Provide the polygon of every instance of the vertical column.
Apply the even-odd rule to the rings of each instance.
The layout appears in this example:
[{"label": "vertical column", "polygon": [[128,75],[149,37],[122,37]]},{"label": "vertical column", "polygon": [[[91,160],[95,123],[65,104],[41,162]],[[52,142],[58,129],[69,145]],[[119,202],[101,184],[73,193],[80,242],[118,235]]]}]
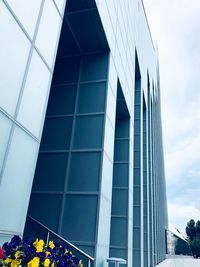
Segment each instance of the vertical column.
[{"label": "vertical column", "polygon": [[108,78],[107,86],[108,84],[107,95],[106,110],[105,119],[104,142],[102,153],[102,168],[100,182],[101,185],[99,195],[99,202],[98,209],[99,209],[97,225],[96,224],[97,229],[96,260],[96,266],[102,266],[106,264],[106,260],[109,256],[110,235],[111,215],[112,189],[113,174],[114,154],[114,146],[115,126],[116,114],[117,92],[117,75],[112,57],[110,53],[109,63]]},{"label": "vertical column", "polygon": [[142,162],[143,163],[142,157],[143,159],[142,146],[143,146],[142,141],[142,123],[143,125],[142,116],[142,102],[141,81],[140,77],[139,75],[135,82],[135,95],[134,118],[134,167],[133,198],[134,196],[133,203],[133,266],[139,267],[143,266],[143,170]]},{"label": "vertical column", "polygon": [[153,267],[154,265],[154,256],[153,258],[154,250],[154,226],[153,207],[153,184],[152,165],[152,129],[151,131],[152,125],[152,121],[151,112],[152,114],[151,108],[152,110],[151,97],[150,88],[148,84],[148,164],[149,184],[149,229],[150,249],[150,267]]},{"label": "vertical column", "polygon": [[152,217],[153,235],[153,257],[154,265],[158,264],[157,263],[157,224],[156,205],[157,205],[156,198],[156,171],[155,152],[155,125],[154,108],[154,98],[151,107],[151,128],[152,146],[151,152],[152,154],[152,199],[153,203],[152,208]]},{"label": "vertical column", "polygon": [[148,192],[149,188],[148,182],[147,163],[147,135],[146,126],[147,122],[146,115],[146,104],[144,98],[143,99],[143,217],[144,225],[143,229],[144,233],[143,232],[144,250],[144,267],[148,267],[149,265],[149,206],[148,204],[149,200],[149,196]]},{"label": "vertical column", "polygon": [[129,160],[129,119],[119,119],[116,121],[115,142],[114,170],[113,179],[112,202],[111,225],[110,250],[110,257],[118,257],[122,258],[127,259],[128,247],[127,241],[128,231],[128,196]]},{"label": "vertical column", "polygon": [[110,243],[110,257],[119,257],[128,260],[128,225],[129,219],[128,215],[129,209],[129,162],[130,130],[130,121],[129,116],[126,112],[122,112],[123,110],[127,110],[123,94],[119,85],[118,86],[117,102],[116,115],[115,138],[114,155],[114,169],[113,176],[112,199],[111,226]]}]

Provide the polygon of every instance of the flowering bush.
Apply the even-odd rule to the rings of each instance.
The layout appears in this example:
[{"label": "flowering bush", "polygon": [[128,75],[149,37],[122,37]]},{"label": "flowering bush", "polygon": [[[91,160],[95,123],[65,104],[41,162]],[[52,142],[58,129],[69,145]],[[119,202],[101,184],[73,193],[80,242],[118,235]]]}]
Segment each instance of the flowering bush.
[{"label": "flowering bush", "polygon": [[68,246],[60,242],[54,241],[50,241],[46,247],[43,240],[31,240],[28,238],[24,238],[22,239],[18,236],[14,236],[10,242],[6,242],[0,250],[0,266],[3,267],[43,267],[41,266],[48,267],[73,267],[82,266],[81,261],[70,252]]}]

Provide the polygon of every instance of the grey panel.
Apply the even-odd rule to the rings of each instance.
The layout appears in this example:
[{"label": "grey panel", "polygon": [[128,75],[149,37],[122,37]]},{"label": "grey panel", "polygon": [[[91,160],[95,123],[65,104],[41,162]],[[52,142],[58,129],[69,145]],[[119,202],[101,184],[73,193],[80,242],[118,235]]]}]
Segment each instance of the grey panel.
[{"label": "grey panel", "polygon": [[68,149],[69,147],[71,135],[72,122],[73,118],[69,117],[67,118],[56,118],[46,119],[44,127],[42,140],[41,145],[41,150],[51,150]]},{"label": "grey panel", "polygon": [[126,247],[127,245],[127,219],[123,218],[116,218],[112,217],[111,222],[111,232],[110,245],[113,246],[122,246]]},{"label": "grey panel", "polygon": [[72,153],[71,156],[71,160],[68,185],[68,191],[98,191],[99,187],[100,164],[101,157],[101,153],[95,152],[97,153],[91,152],[93,153],[87,152],[89,153]]},{"label": "grey panel", "polygon": [[52,87],[49,99],[48,106],[47,115],[59,115],[72,114],[74,113],[75,105],[76,93],[77,89],[77,85],[62,85],[64,86],[60,86]]},{"label": "grey panel", "polygon": [[127,206],[128,200],[128,191],[126,190],[114,189],[112,195],[112,215],[122,215],[127,216],[128,210],[128,204]]},{"label": "grey panel", "polygon": [[68,156],[69,155],[65,153],[61,153],[41,154],[40,152],[37,163],[37,167],[35,173],[34,181],[33,186],[33,190],[44,190],[46,191],[51,190],[55,191],[59,190],[62,191],[64,187],[65,176],[67,163]]},{"label": "grey panel", "polygon": [[94,148],[101,148],[102,144],[102,140],[103,126],[104,117],[103,115],[100,115],[96,116],[84,116],[76,117],[75,130],[73,146],[73,148],[77,149]]},{"label": "grey panel", "polygon": [[60,211],[62,196],[53,194],[32,194],[31,197],[29,208],[29,214],[37,220],[42,223],[48,227],[52,230],[57,232],[58,228],[59,219]]},{"label": "grey panel", "polygon": [[128,187],[128,179],[129,169],[129,165],[127,164],[120,164],[116,163],[114,164],[113,179],[113,187]]},{"label": "grey panel", "polygon": [[79,90],[78,108],[77,112],[80,113],[85,113],[100,112],[104,112],[105,108],[105,104],[106,88],[106,83],[91,83],[87,84],[84,84],[80,85]]},{"label": "grey panel", "polygon": [[97,196],[72,195],[68,195],[66,196],[64,212],[62,223],[62,228],[61,233],[63,237],[69,240],[74,240],[93,242],[95,241],[96,220],[97,210]]}]

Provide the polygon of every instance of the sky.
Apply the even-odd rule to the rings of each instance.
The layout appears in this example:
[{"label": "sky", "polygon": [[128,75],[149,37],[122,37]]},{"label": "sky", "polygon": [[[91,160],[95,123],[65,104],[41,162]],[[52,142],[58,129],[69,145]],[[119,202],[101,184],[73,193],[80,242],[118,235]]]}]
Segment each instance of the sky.
[{"label": "sky", "polygon": [[185,235],[185,226],[190,219],[200,220],[200,0],[143,0],[153,39],[158,47],[159,54],[161,93],[162,120],[165,164],[165,171],[167,190],[169,222],[179,229]]}]

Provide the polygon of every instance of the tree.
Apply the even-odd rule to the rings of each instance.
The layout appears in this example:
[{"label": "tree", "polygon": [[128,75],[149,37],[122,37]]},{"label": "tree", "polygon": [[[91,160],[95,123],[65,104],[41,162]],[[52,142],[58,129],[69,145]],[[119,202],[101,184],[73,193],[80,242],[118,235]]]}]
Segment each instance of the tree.
[{"label": "tree", "polygon": [[194,258],[196,258],[200,257],[200,221],[195,222],[192,218],[187,224],[186,228],[186,232],[188,239],[188,241],[190,245],[192,253]]},{"label": "tree", "polygon": [[175,255],[192,255],[190,247],[187,241],[180,238],[177,238],[176,244],[175,247]]}]

